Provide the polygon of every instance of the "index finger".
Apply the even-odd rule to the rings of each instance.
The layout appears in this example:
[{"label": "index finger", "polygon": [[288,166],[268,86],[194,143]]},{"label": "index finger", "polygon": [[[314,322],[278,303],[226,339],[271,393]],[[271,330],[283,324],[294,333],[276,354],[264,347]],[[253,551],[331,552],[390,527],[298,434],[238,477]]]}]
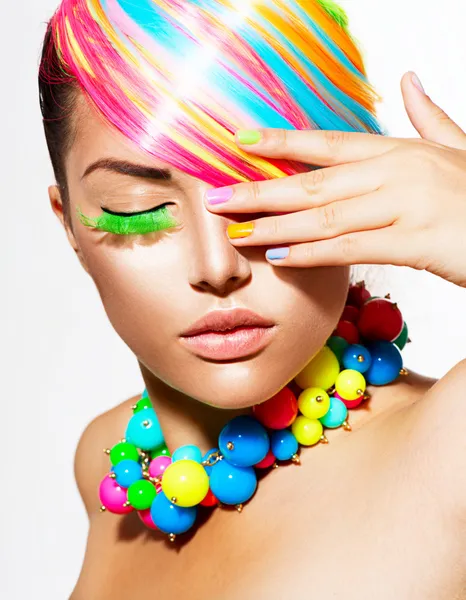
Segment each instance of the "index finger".
[{"label": "index finger", "polygon": [[293,160],[313,165],[326,166],[338,165],[343,163],[360,161],[383,154],[393,149],[401,143],[401,139],[375,134],[329,130],[291,130],[267,128],[255,130],[240,130],[236,132],[235,140],[238,146],[249,152],[272,158],[279,158]]}]

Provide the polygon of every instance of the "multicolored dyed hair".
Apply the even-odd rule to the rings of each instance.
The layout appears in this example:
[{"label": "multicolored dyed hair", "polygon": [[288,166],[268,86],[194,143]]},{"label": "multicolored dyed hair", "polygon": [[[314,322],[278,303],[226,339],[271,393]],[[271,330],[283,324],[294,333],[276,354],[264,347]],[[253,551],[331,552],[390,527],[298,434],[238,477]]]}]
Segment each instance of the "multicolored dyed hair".
[{"label": "multicolored dyed hair", "polygon": [[126,137],[152,156],[215,186],[284,176],[306,170],[306,165],[250,155],[237,147],[234,141],[234,133],[238,128],[276,127],[290,129],[329,129],[383,133],[375,115],[374,105],[379,98],[367,79],[360,52],[349,32],[346,13],[331,0],[63,0],[49,24],[48,49],[44,49],[41,71],[41,87],[66,84],[77,86],[104,117]]}]

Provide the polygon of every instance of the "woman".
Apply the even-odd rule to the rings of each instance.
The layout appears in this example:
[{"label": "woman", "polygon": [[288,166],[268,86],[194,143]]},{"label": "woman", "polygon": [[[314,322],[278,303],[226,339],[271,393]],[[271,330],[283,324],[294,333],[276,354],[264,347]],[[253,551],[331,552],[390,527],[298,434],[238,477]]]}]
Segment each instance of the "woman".
[{"label": "woman", "polygon": [[[284,389],[305,390],[306,368],[322,351],[340,321],[347,299],[358,296],[358,312],[369,295],[360,284],[348,291],[350,265],[367,263],[404,265],[427,270],[466,288],[466,135],[425,94],[413,73],[403,76],[402,91],[407,112],[422,139],[404,140],[386,137],[374,117],[375,99],[343,12],[330,1],[240,4],[129,1],[63,0],[48,29],[41,66],[40,87],[45,129],[57,183],[49,189],[51,204],[81,262],[96,283],[110,321],[137,358],[169,451],[191,444],[209,457],[206,471],[228,463],[216,454],[219,433],[234,417],[251,414],[251,407],[272,401]],[[369,399],[339,428],[329,427],[300,453],[301,466],[266,470],[256,494],[240,515],[224,506],[199,512],[197,524],[172,544],[157,530],[157,515],[121,505],[121,514],[99,514],[98,488],[111,466],[101,447],[110,447],[123,437],[138,395],[91,422],[76,451],[76,479],[89,515],[90,531],[84,567],[71,599],[166,598],[297,598],[466,599],[466,491],[463,387],[466,383],[466,362],[459,363],[439,382],[411,373],[386,387],[374,384],[357,391],[357,402]],[[146,475],[146,480],[163,485],[154,502],[165,497],[167,480]],[[322,389],[319,403],[335,391],[334,379]]]}]

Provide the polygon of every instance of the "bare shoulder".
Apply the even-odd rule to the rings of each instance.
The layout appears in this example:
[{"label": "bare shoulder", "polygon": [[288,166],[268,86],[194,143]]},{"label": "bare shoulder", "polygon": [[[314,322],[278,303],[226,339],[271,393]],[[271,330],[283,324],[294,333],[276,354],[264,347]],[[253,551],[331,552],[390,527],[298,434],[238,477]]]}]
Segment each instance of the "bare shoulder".
[{"label": "bare shoulder", "polygon": [[466,436],[464,430],[464,424],[466,420],[466,358],[452,367],[442,378],[433,381],[408,410],[406,425],[406,433],[409,438],[410,452],[416,459],[419,468],[437,489],[439,494],[445,493],[445,500],[457,509],[462,522],[466,514]]},{"label": "bare shoulder", "polygon": [[121,403],[110,410],[99,415],[89,423],[83,432],[79,440],[75,454],[74,467],[75,477],[79,491],[89,516],[99,511],[99,504],[97,494],[98,484],[109,470],[109,459],[103,450],[107,447],[112,447],[117,441],[123,437],[126,426],[131,414],[131,407],[141,396],[136,396]]}]

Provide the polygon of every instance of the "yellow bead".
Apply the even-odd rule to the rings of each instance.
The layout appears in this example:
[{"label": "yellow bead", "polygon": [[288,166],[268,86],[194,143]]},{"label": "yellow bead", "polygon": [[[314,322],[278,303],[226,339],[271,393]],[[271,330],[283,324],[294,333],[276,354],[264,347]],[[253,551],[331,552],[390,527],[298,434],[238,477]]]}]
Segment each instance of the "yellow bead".
[{"label": "yellow bead", "polygon": [[164,471],[162,479],[162,489],[164,493],[169,499],[176,498],[176,504],[181,507],[191,507],[200,503],[205,497],[209,488],[209,478],[203,466],[195,461],[191,460],[178,460],[169,465]]},{"label": "yellow bead", "polygon": [[350,369],[347,369],[340,372],[336,380],[335,385],[337,393],[346,400],[354,400],[360,397],[364,392],[366,388],[366,381],[363,375],[358,371]]},{"label": "yellow bead", "polygon": [[324,389],[316,387],[311,387],[306,389],[299,395],[298,402],[298,406],[301,413],[306,417],[313,419],[318,419],[325,415],[330,408],[330,397]]},{"label": "yellow bead", "polygon": [[324,346],[312,360],[308,364],[295,378],[296,383],[303,389],[311,387],[318,387],[327,390],[333,386],[340,370],[340,366],[336,356],[328,346]]},{"label": "yellow bead", "polygon": [[304,416],[298,416],[292,425],[292,432],[300,444],[306,446],[310,446],[319,442],[323,432],[323,427],[321,422],[316,419],[310,419]]}]

